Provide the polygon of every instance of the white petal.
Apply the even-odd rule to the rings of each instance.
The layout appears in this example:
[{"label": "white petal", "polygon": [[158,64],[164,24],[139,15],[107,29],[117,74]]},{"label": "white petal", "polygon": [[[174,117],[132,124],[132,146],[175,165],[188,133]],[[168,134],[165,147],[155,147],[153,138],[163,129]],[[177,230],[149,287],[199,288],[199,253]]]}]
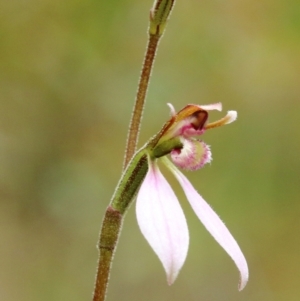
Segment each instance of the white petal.
[{"label": "white petal", "polygon": [[237,112],[235,111],[228,111],[226,117],[227,117],[227,121],[226,124],[228,124],[234,122],[237,118]]},{"label": "white petal", "polygon": [[171,115],[172,117],[176,116],[176,111],[174,107],[171,103],[167,103],[168,107],[169,105]]},{"label": "white petal", "polygon": [[225,225],[218,216],[212,209],[198,193],[184,175],[168,160],[164,158],[164,162],[167,166],[173,173],[181,185],[185,193],[187,198],[191,205],[194,211],[200,220],[206,228],[216,240],[220,244],[233,260],[240,272],[240,277],[239,290],[242,290],[245,286],[248,280],[248,276],[249,276],[247,263],[245,258],[240,248],[235,240]]},{"label": "white petal", "polygon": [[161,261],[167,274],[167,280],[170,285],[174,282],[180,270],[183,265],[187,255],[189,240],[189,235],[186,220],[180,205],[173,191],[168,183],[161,173],[156,163],[149,162],[149,170],[137,196],[136,212],[138,223],[142,233]]},{"label": "white petal", "polygon": [[203,105],[199,105],[200,108],[207,111],[211,110],[215,110],[222,111],[222,104],[220,103],[214,103],[216,104]]}]

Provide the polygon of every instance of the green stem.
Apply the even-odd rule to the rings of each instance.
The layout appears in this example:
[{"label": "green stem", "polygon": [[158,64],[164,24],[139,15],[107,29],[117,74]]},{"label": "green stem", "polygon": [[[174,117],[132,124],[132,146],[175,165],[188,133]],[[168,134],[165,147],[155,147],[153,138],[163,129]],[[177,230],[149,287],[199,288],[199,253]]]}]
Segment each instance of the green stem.
[{"label": "green stem", "polygon": [[98,268],[96,278],[95,288],[94,292],[93,301],[104,301],[105,299],[110,270],[113,256],[122,224],[123,216],[116,210],[109,206],[106,211],[102,226],[101,231],[98,247],[99,251],[99,257]]},{"label": "green stem", "polygon": [[175,0],[159,0],[154,2],[154,6],[150,12],[149,38],[141,74],[133,111],[129,128],[123,169],[125,170],[116,189],[109,207],[107,208],[101,229],[98,248],[100,252],[93,301],[104,301],[106,294],[110,270],[114,253],[122,225],[124,214],[133,200],[148,170],[148,157],[153,159],[153,156],[158,155],[166,150],[160,149],[155,153],[150,145],[147,145],[139,151],[133,156],[136,151],[140,127],[148,85],[154,60],[159,40],[163,33],[166,23]]},{"label": "green stem", "polygon": [[105,299],[110,270],[114,253],[117,243],[123,220],[124,214],[133,200],[148,170],[148,149],[143,148],[138,151],[130,162],[127,168],[123,174],[112,198],[110,205],[106,210],[104,219],[102,223],[98,247],[99,249],[99,259],[94,292],[93,301],[104,301]]},{"label": "green stem", "polygon": [[126,148],[123,168],[125,169],[127,165],[131,159],[136,150],[141,121],[145,103],[145,99],[149,82],[150,77],[153,64],[159,40],[161,35],[157,33],[155,34],[149,34],[149,38],[146,52],[143,65],[136,97],[133,111],[129,128]]}]

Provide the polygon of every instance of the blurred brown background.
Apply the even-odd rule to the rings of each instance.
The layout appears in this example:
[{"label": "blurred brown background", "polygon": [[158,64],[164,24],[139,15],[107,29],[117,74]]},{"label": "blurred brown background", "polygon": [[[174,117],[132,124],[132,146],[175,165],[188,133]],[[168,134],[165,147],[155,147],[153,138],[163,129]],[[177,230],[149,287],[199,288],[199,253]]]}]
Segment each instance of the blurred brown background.
[{"label": "blurred brown background", "polygon": [[[296,301],[300,300],[300,217],[299,187],[300,165],[299,103],[300,87],[300,6],[298,0],[210,1],[178,0],[160,45],[151,83],[141,132],[140,145],[158,131],[170,114],[166,102],[172,102],[177,110],[189,103],[207,104],[222,101],[225,112],[211,114],[211,121],[221,117],[229,110],[238,110],[238,121],[229,126],[207,132],[203,138],[213,148],[213,164],[188,175],[190,180],[226,223],[243,250],[249,265],[251,279],[243,292],[237,292],[238,274],[232,261],[204,229],[193,213],[177,183],[170,177],[186,212],[191,236],[188,258],[175,284],[168,288],[162,266],[140,233],[136,222],[134,206],[129,210],[115,258],[107,300],[164,301],[190,300],[217,301]],[[97,257],[96,243],[102,216],[120,176],[128,124],[145,47],[149,11],[153,1],[133,1],[1,0],[0,11],[0,301],[91,300]]]}]

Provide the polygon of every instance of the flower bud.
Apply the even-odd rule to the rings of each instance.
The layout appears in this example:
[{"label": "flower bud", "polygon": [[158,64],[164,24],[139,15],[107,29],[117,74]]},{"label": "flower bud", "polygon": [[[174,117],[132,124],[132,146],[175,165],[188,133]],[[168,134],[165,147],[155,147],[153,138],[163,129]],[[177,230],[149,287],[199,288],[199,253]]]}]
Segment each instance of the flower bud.
[{"label": "flower bud", "polygon": [[150,20],[149,33],[153,35],[159,34],[157,35],[161,36],[163,34],[166,24],[174,3],[174,0],[156,0],[151,10],[150,11]]}]

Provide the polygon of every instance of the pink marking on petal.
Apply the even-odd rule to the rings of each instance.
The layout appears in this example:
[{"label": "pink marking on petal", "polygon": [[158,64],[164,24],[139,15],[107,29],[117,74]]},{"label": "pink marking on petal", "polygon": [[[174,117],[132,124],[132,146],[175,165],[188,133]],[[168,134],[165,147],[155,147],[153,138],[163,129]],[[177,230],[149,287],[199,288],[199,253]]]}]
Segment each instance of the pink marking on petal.
[{"label": "pink marking on petal", "polygon": [[149,170],[142,184],[137,197],[136,210],[137,220],[142,233],[150,245],[161,261],[167,274],[167,280],[170,286],[174,282],[186,258],[189,244],[189,235],[186,220],[180,205],[173,191],[168,183],[161,173],[155,162],[149,162]]},{"label": "pink marking on petal", "polygon": [[171,151],[170,155],[173,162],[176,166],[186,170],[196,170],[203,167],[206,163],[210,163],[212,159],[211,151],[209,146],[205,144],[202,140],[191,139],[187,139],[181,138],[182,143],[184,148],[180,149],[175,149]]},{"label": "pink marking on petal", "polygon": [[198,217],[203,224],[210,233],[215,239],[234,261],[240,273],[240,277],[239,290],[242,290],[245,286],[248,280],[249,275],[247,263],[245,258],[240,248],[235,240],[225,225],[214,211],[198,193],[192,185],[184,175],[167,159],[163,158],[164,162],[167,166],[173,173],[179,182],[182,187],[191,206]]}]

